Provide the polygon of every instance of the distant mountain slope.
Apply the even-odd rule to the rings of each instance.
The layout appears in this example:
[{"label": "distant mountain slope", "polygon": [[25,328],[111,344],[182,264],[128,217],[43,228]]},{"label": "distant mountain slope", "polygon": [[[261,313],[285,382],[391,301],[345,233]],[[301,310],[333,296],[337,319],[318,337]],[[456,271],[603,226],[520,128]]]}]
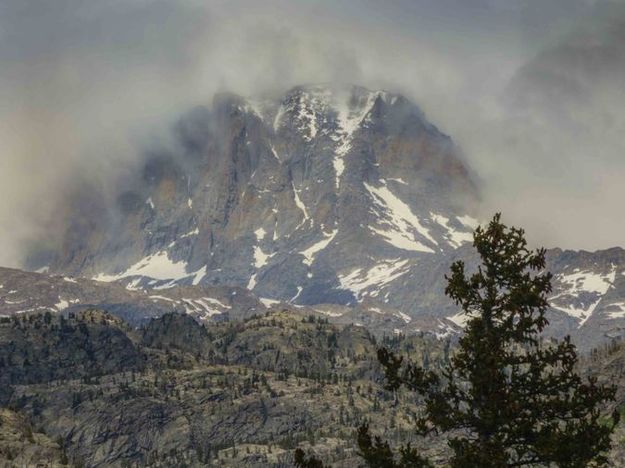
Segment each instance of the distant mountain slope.
[{"label": "distant mountain slope", "polygon": [[[201,322],[220,322],[241,319],[272,310],[286,310],[300,316],[314,315],[324,317],[335,324],[363,326],[377,336],[428,332],[442,338],[459,333],[465,320],[458,308],[445,297],[444,291],[448,262],[463,258],[469,269],[475,266],[475,255],[468,246],[454,251],[454,255],[426,263],[407,265],[402,277],[381,287],[371,285],[359,291],[359,301],[351,305],[331,304],[298,305],[259,297],[244,288],[220,286],[174,286],[161,289],[134,289],[132,279],[105,282],[0,268],[0,318],[15,315],[26,315],[48,311],[55,313],[77,312],[94,306],[109,311],[136,326],[171,311],[185,312]],[[569,333],[584,352],[625,335],[625,250],[613,249],[592,253],[555,250],[548,251],[546,268],[554,274],[548,333],[560,337]],[[378,297],[378,291],[407,304],[406,308],[394,306]]]},{"label": "distant mountain slope", "polygon": [[64,312],[75,312],[96,306],[120,317],[135,326],[171,311],[185,312],[199,320],[218,320],[239,319],[263,312],[267,309],[255,296],[243,288],[210,286],[182,287],[174,287],[163,290],[133,290],[119,282],[103,282],[80,278],[74,278],[35,273],[0,267],[0,317],[19,315],[26,315],[47,311],[55,313]]}]

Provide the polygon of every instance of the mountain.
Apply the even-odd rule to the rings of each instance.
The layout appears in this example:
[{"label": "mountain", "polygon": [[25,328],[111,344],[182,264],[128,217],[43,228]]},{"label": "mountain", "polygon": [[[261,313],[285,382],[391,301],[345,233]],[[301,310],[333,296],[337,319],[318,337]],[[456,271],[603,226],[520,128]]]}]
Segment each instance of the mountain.
[{"label": "mountain", "polygon": [[181,118],[174,130],[176,142],[171,149],[148,156],[142,172],[118,197],[115,207],[97,207],[98,194],[81,192],[74,201],[62,247],[49,267],[51,272],[107,280],[135,278],[134,286],[162,287],[169,284],[223,284],[247,287],[260,296],[306,304],[354,301],[366,285],[367,272],[384,278],[404,270],[406,260],[448,252],[471,239],[470,232],[475,223],[469,216],[479,196],[475,185],[450,138],[429,123],[418,107],[399,95],[356,87],[341,89],[312,86],[295,88],[277,100],[254,101],[228,94],[217,95],[211,108],[198,108]]},{"label": "mountain", "polygon": [[245,288],[221,286],[174,286],[158,290],[148,289],[132,289],[120,282],[107,282],[30,272],[0,267],[0,319],[48,312],[54,314],[73,314],[94,308],[105,310],[126,321],[133,327],[143,326],[153,318],[172,312],[184,313],[201,323],[220,322],[244,319],[273,310],[287,311],[302,317],[312,316],[322,317],[339,325],[355,325],[368,328],[378,337],[412,331],[433,329],[430,318],[412,319],[399,310],[367,301],[349,306],[337,304],[322,304],[311,306],[300,306],[278,301],[259,299]]},{"label": "mountain", "polygon": [[[247,98],[225,93],[216,95],[211,106],[195,108],[176,121],[169,146],[147,152],[142,168],[122,183],[112,204],[93,187],[79,188],[63,208],[66,228],[56,249],[35,257],[50,259],[45,265],[29,265],[67,278],[90,278],[155,298],[168,290],[183,291],[171,304],[207,320],[228,318],[196,303],[195,310],[182,299],[202,300],[207,295],[202,288],[217,287],[252,291],[256,304],[281,302],[320,310],[336,321],[362,323],[381,333],[429,331],[444,335],[458,331],[463,324],[457,307],[444,296],[445,276],[452,262],[459,259],[474,267],[477,263],[471,244],[473,230],[479,223],[480,194],[476,178],[451,139],[428,121],[419,107],[401,95],[354,86],[309,85],[296,87],[276,98]],[[624,252],[620,248],[592,253],[555,250],[548,251],[549,268],[554,274],[550,334],[570,333],[585,350],[621,335],[625,320]],[[151,316],[159,314],[147,312],[141,299],[136,313]]]}]

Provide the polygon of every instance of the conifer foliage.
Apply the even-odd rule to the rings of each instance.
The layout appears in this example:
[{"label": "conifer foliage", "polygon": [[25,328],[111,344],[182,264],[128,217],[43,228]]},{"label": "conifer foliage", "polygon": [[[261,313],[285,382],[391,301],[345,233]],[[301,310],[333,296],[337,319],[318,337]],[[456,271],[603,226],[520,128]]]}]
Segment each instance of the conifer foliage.
[{"label": "conifer foliage", "polygon": [[301,448],[297,448],[294,453],[294,465],[298,468],[324,468],[323,463],[313,455],[307,456]]},{"label": "conifer foliage", "polygon": [[[603,453],[609,449],[611,432],[618,421],[618,412],[614,412],[611,418],[601,417],[607,403],[614,400],[616,387],[599,385],[595,378],[582,378],[576,370],[577,356],[575,347],[568,337],[560,341],[541,339],[541,333],[548,323],[545,314],[548,308],[547,297],[551,290],[551,274],[545,271],[545,249],[528,250],[523,230],[504,226],[498,213],[486,228],[475,229],[474,244],[481,260],[479,267],[469,275],[462,260],[451,265],[446,293],[467,316],[465,331],[443,372],[436,373],[411,364],[384,348],[378,350],[378,357],[385,370],[387,389],[396,391],[402,386],[421,395],[425,402],[424,415],[416,421],[418,434],[447,433],[451,450],[450,467],[494,467],[539,466],[581,467],[606,465],[607,461]],[[386,467],[431,466],[428,461],[411,446],[401,447],[395,455],[385,441],[371,435],[364,424],[357,435],[361,454],[370,467]]]}]

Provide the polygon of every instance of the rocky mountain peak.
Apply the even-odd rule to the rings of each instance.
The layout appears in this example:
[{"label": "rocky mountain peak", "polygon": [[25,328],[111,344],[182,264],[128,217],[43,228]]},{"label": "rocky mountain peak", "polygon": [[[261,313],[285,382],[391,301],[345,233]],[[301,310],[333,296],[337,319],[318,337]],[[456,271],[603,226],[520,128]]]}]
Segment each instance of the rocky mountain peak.
[{"label": "rocky mountain peak", "polygon": [[[471,245],[479,194],[469,170],[451,139],[429,122],[418,106],[401,95],[354,86],[307,85],[295,87],[279,97],[247,98],[228,93],[215,95],[212,106],[198,106],[180,117],[172,129],[172,145],[148,152],[141,170],[123,186],[112,207],[90,187],[76,193],[62,211],[69,213],[61,247],[42,258],[53,258],[48,269],[62,278],[88,277],[97,280],[102,287],[93,287],[92,282],[56,280],[40,288],[39,295],[10,286],[20,274],[6,274],[6,297],[0,295],[9,314],[48,307],[57,312],[84,304],[104,304],[134,321],[170,310],[184,311],[203,322],[246,316],[277,302],[330,317],[334,321],[374,327],[377,332],[406,333],[428,330],[442,337],[459,330],[463,322],[458,308],[444,296],[444,277],[453,261],[461,259],[470,267],[478,263]],[[573,333],[582,346],[591,346],[607,337],[621,336],[625,312],[625,260],[621,248],[592,253],[552,249],[548,256],[548,270],[554,273],[550,318],[553,334]],[[210,287],[222,287],[231,292],[212,297]]]},{"label": "rocky mountain peak", "polygon": [[[295,87],[276,99],[244,98],[227,92],[215,95],[212,107],[198,107],[183,115],[173,128],[174,146],[147,155],[143,170],[108,210],[109,222],[100,213],[98,219],[89,223],[89,213],[81,212],[80,219],[70,218],[64,248],[56,252],[50,271],[75,276],[87,276],[103,281],[125,280],[131,288],[162,288],[177,285],[229,285],[246,287],[262,297],[302,304],[330,303],[349,304],[375,293],[383,301],[392,301],[384,288],[422,261],[421,257],[446,255],[471,239],[477,190],[451,139],[429,123],[420,108],[401,95],[354,86],[307,85]],[[80,243],[72,234],[80,225]]]}]

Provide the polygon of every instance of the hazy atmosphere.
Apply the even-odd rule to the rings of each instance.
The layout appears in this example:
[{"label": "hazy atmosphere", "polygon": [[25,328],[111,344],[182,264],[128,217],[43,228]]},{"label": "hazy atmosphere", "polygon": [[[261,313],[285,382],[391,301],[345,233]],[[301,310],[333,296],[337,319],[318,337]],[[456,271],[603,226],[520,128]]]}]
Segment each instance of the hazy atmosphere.
[{"label": "hazy atmosphere", "polygon": [[625,0],[0,0],[0,466],[293,468],[546,467],[625,466]]},{"label": "hazy atmosphere", "polygon": [[134,165],[144,149],[167,136],[166,130],[182,112],[196,105],[210,103],[214,92],[226,90],[246,95],[281,92],[297,84],[323,82],[352,83],[404,93],[422,107],[428,117],[458,145],[477,176],[488,213],[503,210],[508,221],[526,227],[534,244],[591,250],[624,245],[625,221],[621,211],[625,192],[625,86],[625,8],[620,1],[560,0],[315,1],[155,1],[145,0],[59,1],[3,0],[0,9],[0,265],[19,266],[26,245],[60,221],[63,197],[77,184],[86,182],[116,190],[110,181]]}]

